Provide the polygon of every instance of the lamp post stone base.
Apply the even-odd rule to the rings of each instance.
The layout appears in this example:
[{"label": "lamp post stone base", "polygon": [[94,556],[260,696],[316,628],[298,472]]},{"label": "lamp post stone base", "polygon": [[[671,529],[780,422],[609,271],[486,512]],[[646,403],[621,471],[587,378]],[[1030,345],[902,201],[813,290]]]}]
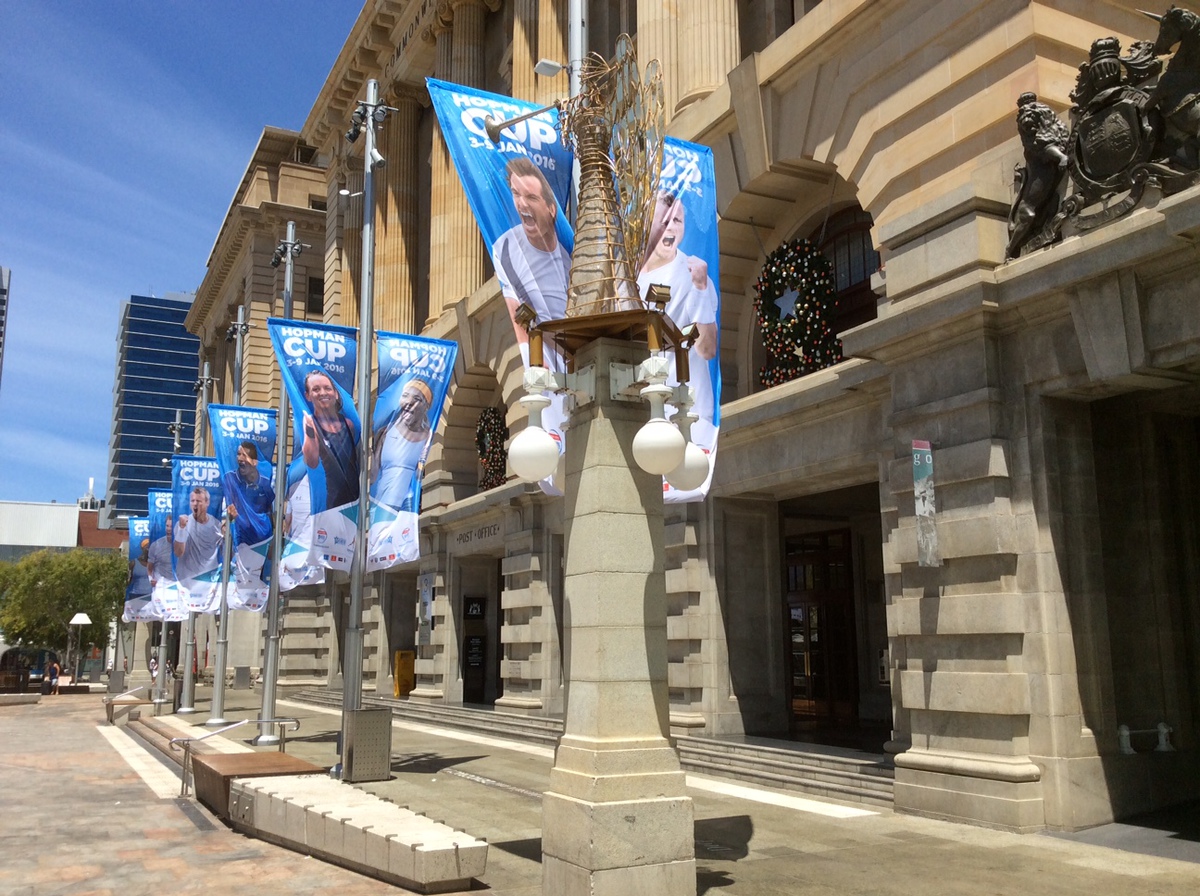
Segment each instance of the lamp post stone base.
[{"label": "lamp post stone base", "polygon": [[572,413],[566,448],[565,650],[567,663],[566,717],[543,805],[542,846],[543,894],[556,896],[695,896],[694,814],[677,754],[668,737],[667,649],[662,480],[638,469],[629,453],[633,438],[647,418],[644,402],[613,396],[609,381],[612,365],[636,362],[636,349],[631,343],[599,339],[577,352],[576,369],[595,365],[595,395]]},{"label": "lamp post stone base", "polygon": [[652,865],[643,865],[590,871],[548,856],[543,856],[543,893],[584,894],[591,896],[663,896],[667,894],[687,894],[691,896],[696,893],[696,872],[694,860]]}]

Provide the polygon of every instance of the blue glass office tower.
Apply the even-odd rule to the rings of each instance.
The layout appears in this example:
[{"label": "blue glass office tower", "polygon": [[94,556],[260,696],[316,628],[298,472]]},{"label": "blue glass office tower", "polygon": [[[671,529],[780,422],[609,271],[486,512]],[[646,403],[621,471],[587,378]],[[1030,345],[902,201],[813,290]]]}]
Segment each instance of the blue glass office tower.
[{"label": "blue glass office tower", "polygon": [[164,298],[133,296],[122,306],[119,329],[113,419],[105,513],[109,527],[126,527],[122,517],[147,515],[147,490],[170,487],[171,470],[161,462],[173,453],[174,436],[168,427],[174,423],[177,409],[182,412],[183,431],[180,438],[184,453],[191,453],[194,435],[199,340],[183,328],[194,295]]}]

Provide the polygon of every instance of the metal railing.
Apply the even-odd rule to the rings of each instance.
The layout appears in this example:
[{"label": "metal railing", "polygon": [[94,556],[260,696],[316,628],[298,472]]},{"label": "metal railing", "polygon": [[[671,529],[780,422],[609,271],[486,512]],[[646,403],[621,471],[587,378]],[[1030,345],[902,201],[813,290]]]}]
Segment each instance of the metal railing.
[{"label": "metal railing", "polygon": [[123,693],[103,698],[103,703],[108,704],[112,703],[122,698],[130,696],[146,688],[143,686],[139,686]]},{"label": "metal railing", "polygon": [[285,747],[287,727],[290,723],[292,731],[297,731],[301,725],[297,718],[287,717],[267,719],[256,719],[251,723],[259,726],[272,725],[278,725],[279,748],[279,752],[286,752]]},{"label": "metal railing", "polygon": [[181,770],[181,797],[187,797],[189,789],[188,778],[191,768],[191,762],[192,744],[216,735],[224,733],[245,724],[251,720],[242,720],[197,737],[182,737],[172,738],[169,742],[169,748],[173,751],[178,751],[178,744],[182,743],[184,755]]},{"label": "metal railing", "polygon": [[1131,736],[1145,734],[1157,734],[1159,740],[1153,752],[1172,752],[1176,750],[1170,742],[1170,735],[1174,730],[1164,722],[1160,722],[1154,729],[1133,730],[1126,725],[1118,725],[1118,748],[1120,753],[1124,755],[1134,755],[1137,751],[1132,747]]},{"label": "metal railing", "polygon": [[196,737],[177,737],[170,740],[168,745],[172,751],[179,751],[178,744],[182,744],[184,755],[181,770],[181,797],[187,797],[189,793],[188,775],[191,771],[192,744],[231,730],[246,724],[262,725],[277,725],[279,734],[279,752],[285,752],[286,734],[287,730],[296,731],[301,727],[299,719],[291,717],[269,719],[244,719]]}]

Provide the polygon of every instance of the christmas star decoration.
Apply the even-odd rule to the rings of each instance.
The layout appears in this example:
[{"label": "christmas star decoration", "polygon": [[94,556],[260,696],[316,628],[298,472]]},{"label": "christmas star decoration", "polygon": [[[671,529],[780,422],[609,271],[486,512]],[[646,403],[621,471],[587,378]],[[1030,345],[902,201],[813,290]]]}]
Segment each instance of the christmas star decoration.
[{"label": "christmas star decoration", "polygon": [[799,292],[794,288],[788,288],[774,303],[780,310],[780,319],[788,317],[796,318],[795,309],[795,305],[799,297]]}]

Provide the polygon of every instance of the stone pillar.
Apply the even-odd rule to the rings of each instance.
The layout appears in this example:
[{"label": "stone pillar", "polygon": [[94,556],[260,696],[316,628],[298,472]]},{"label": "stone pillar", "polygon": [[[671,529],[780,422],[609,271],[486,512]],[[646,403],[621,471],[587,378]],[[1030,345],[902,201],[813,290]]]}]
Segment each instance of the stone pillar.
[{"label": "stone pillar", "polygon": [[705,97],[725,81],[728,74],[740,61],[739,53],[737,0],[690,0],[679,5],[678,43],[677,70],[674,98],[668,96],[666,108],[678,112],[688,105]]},{"label": "stone pillar", "polygon": [[630,453],[633,437],[649,416],[645,404],[609,397],[609,363],[631,360],[631,345],[603,338],[579,351],[578,367],[596,366],[596,400],[573,411],[566,457],[566,610],[567,696],[565,725],[543,804],[543,894],[558,896],[621,896],[632,893],[678,896],[696,893],[693,810],[677,755],[668,738],[667,645],[662,482],[637,468]]},{"label": "stone pillar", "polygon": [[131,652],[127,657],[128,661],[128,669],[126,675],[126,681],[127,689],[141,685],[145,686],[145,692],[139,696],[149,699],[149,678],[148,661],[151,651],[156,649],[157,641],[151,644],[151,638],[154,628],[154,623],[131,624],[133,635],[132,640],[133,644]]},{"label": "stone pillar", "polygon": [[[435,116],[431,151],[430,228],[429,310],[426,325],[433,323],[440,315],[447,303],[449,275],[453,262],[449,247],[450,229],[448,222],[451,206],[450,194],[453,188],[461,191],[438,123]],[[451,80],[451,61],[452,39],[448,7],[440,7],[430,29],[430,36],[435,44],[434,78]]]},{"label": "stone pillar", "polygon": [[[431,265],[429,323],[437,319],[450,305],[473,292],[483,280],[485,254],[481,236],[461,183],[449,157],[439,128],[434,140],[432,167]],[[439,8],[439,15],[432,29],[436,42],[435,76],[468,86],[481,86],[483,81],[484,31],[487,9],[483,0],[454,0],[446,6]]]},{"label": "stone pillar", "polygon": [[[274,374],[278,367],[275,360],[267,328],[267,319],[272,316],[276,290],[275,270],[263,264],[255,267],[251,280],[252,288],[249,292],[250,301],[246,305],[246,322],[250,328],[243,338],[241,405],[249,407],[272,407],[275,403]],[[255,253],[258,258],[268,257],[274,245],[263,236],[256,240]]]},{"label": "stone pillar", "polygon": [[[663,3],[639,3],[637,11],[637,50],[639,69],[643,71],[651,60],[658,60],[662,74],[664,105],[668,120],[680,94],[678,85],[679,75],[677,43],[678,13],[674,11],[676,6]],[[689,0],[704,6],[708,5],[702,0]]]},{"label": "stone pillar", "polygon": [[421,102],[417,91],[406,85],[394,85],[386,102],[398,110],[389,114],[382,125],[380,139],[381,152],[388,160],[388,165],[376,171],[380,181],[377,198],[376,233],[376,261],[374,287],[374,317],[376,329],[405,333],[416,333],[414,276],[418,250],[418,133],[421,115]]},{"label": "stone pillar", "polygon": [[[564,64],[578,61],[569,60],[567,0],[542,0],[538,5],[537,43],[534,63],[543,57]],[[569,75],[565,69],[553,77],[536,76],[536,93],[534,99],[541,106],[569,96]]]},{"label": "stone pillar", "polygon": [[[483,281],[486,255],[477,222],[468,202],[462,183],[451,165],[451,185],[449,192],[447,248],[451,266],[447,273],[442,308],[472,293]],[[451,43],[451,81],[467,86],[480,87],[484,86],[484,32],[488,9],[483,0],[451,0],[453,15],[453,39]]]},{"label": "stone pillar", "polygon": [[511,72],[511,93],[514,98],[534,101],[536,96],[537,80],[533,68],[538,60],[538,0],[514,0],[514,15],[512,39]]}]

